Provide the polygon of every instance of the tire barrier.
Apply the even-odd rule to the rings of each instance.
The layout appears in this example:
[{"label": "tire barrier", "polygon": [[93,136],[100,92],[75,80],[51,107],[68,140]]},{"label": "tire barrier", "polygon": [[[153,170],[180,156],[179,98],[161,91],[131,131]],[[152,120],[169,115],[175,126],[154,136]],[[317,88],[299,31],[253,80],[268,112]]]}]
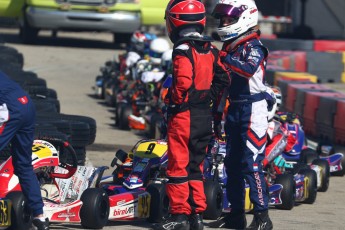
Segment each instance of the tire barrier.
[{"label": "tire barrier", "polygon": [[282,80],[297,81],[307,81],[315,83],[317,83],[318,79],[317,76],[308,73],[296,72],[275,72],[274,79],[274,85],[277,85],[278,80]]},{"label": "tire barrier", "polygon": [[[86,146],[94,143],[96,136],[96,122],[93,118],[79,115],[60,114],[60,103],[57,92],[53,89],[48,88],[46,80],[39,77],[36,73],[29,71],[24,71],[23,69],[24,60],[23,55],[13,48],[2,45],[0,45],[0,70],[5,73],[16,82],[26,91],[27,91],[34,102],[37,116],[36,119],[35,138],[56,138],[70,142],[73,147],[77,150],[78,165],[84,165],[86,158]],[[9,147],[6,147],[0,154],[0,162],[7,159],[10,154]]]},{"label": "tire barrier", "polygon": [[318,109],[322,109],[324,108],[320,108],[320,98],[326,97],[341,98],[345,98],[345,94],[338,92],[308,92],[306,95],[305,100],[305,104],[302,116],[303,120],[304,128],[305,133],[315,137],[319,137],[319,136],[316,129],[316,114],[318,110]]},{"label": "tire barrier", "polygon": [[313,50],[316,51],[334,51],[338,52],[341,51],[345,51],[345,41],[341,41],[321,40],[314,40],[314,46]]},{"label": "tire barrier", "polygon": [[[303,95],[298,95],[298,98],[297,95],[297,91],[332,91],[329,87],[322,85],[314,83],[312,84],[289,84],[287,88],[285,107],[287,111],[293,112],[293,111],[297,113],[296,108],[296,104],[301,104],[301,101],[305,98],[301,96]],[[301,113],[298,113],[300,115],[302,114],[302,110]]]}]

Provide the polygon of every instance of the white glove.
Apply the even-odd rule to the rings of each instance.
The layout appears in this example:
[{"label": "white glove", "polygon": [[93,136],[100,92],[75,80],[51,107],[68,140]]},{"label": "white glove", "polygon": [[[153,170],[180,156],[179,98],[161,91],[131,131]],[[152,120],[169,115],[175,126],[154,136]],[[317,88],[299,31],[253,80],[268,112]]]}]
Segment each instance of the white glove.
[{"label": "white glove", "polygon": [[9,117],[9,112],[7,108],[7,106],[4,102],[4,104],[0,105],[0,126],[4,123],[8,121]]}]

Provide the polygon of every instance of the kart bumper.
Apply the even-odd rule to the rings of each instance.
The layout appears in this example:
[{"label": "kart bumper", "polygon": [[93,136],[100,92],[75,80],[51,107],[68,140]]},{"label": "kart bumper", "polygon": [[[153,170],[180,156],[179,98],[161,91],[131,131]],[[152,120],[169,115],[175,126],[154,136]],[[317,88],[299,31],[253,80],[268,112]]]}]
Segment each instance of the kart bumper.
[{"label": "kart bumper", "polygon": [[106,13],[102,13],[89,11],[78,11],[74,10],[66,11],[61,11],[54,9],[34,7],[31,6],[26,9],[26,15],[29,25],[35,28],[49,29],[56,30],[74,30],[97,31],[107,31],[121,33],[132,33],[140,27],[141,21],[140,15],[138,12],[118,11]]}]

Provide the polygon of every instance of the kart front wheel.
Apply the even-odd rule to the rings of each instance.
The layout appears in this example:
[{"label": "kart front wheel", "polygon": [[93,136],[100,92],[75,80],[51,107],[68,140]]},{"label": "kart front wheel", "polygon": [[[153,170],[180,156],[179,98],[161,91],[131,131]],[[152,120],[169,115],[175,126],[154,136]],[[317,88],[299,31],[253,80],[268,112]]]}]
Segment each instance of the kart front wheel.
[{"label": "kart front wheel", "polygon": [[281,175],[277,175],[277,177],[275,181],[275,184],[280,184],[284,187],[283,188],[281,192],[281,198],[282,204],[275,206],[279,209],[286,210],[290,210],[294,207],[295,201],[295,183],[292,174],[279,174]]},{"label": "kart front wheel", "polygon": [[330,168],[329,164],[326,160],[320,159],[315,159],[312,163],[312,165],[316,165],[320,167],[321,168],[320,177],[321,184],[320,185],[318,188],[318,191],[322,192],[326,192],[328,190],[330,177]]},{"label": "kart front wheel", "polygon": [[202,216],[206,219],[214,220],[220,217],[222,213],[223,207],[223,191],[221,186],[218,182],[210,180],[206,180],[204,183],[204,191],[206,198],[207,207]]},{"label": "kart front wheel", "polygon": [[110,207],[109,202],[109,198],[107,194],[103,189],[99,188],[87,188],[83,193],[80,199],[83,203],[80,212],[81,224],[84,228],[95,229],[102,229],[107,223],[109,215],[109,211]]},{"label": "kart front wheel", "polygon": [[22,192],[18,191],[14,191],[7,194],[6,197],[7,199],[11,200],[12,204],[11,217],[11,227],[7,229],[14,230],[25,230],[30,229],[30,228],[32,224],[32,217],[30,209],[28,205],[27,201]]},{"label": "kart front wheel", "polygon": [[305,202],[303,203],[312,204],[315,202],[317,194],[317,176],[315,171],[311,169],[301,169],[299,172],[299,174],[301,174],[305,175],[306,191],[304,191],[308,194],[306,194],[307,198],[303,201]]},{"label": "kart front wheel", "polygon": [[163,218],[164,217],[168,215],[169,209],[169,199],[166,193],[165,185],[163,184],[158,184],[152,183],[147,186],[146,191],[151,195],[150,208],[150,214],[148,218],[147,219],[148,222],[153,223],[158,223],[162,222]]}]

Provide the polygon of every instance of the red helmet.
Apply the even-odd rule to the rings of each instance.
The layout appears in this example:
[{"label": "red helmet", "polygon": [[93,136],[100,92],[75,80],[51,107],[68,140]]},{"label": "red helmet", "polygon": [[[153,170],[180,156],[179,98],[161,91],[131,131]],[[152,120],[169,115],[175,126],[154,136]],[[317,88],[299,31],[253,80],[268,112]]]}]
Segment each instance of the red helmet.
[{"label": "red helmet", "polygon": [[206,22],[205,12],[205,8],[203,4],[200,0],[170,0],[167,6],[165,14],[166,24],[167,29],[169,37],[173,43],[178,39],[180,30],[186,28],[191,27],[195,28],[197,32],[202,33],[204,29]]}]

